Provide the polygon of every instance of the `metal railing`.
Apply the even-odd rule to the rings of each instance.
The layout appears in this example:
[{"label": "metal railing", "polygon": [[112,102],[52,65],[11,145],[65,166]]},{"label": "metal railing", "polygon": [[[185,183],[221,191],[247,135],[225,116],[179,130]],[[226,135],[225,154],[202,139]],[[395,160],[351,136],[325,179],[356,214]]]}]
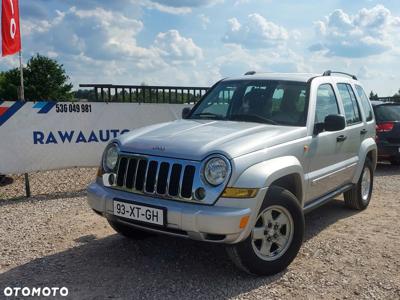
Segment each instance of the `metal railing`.
[{"label": "metal railing", "polygon": [[149,103],[195,103],[206,93],[209,87],[198,87],[176,86],[157,86],[135,85],[124,85],[102,84],[80,84],[80,88],[93,88],[95,101],[116,102],[126,102]]},{"label": "metal railing", "polygon": [[386,102],[395,102],[400,103],[400,95],[399,97],[393,96],[395,97],[379,97],[375,99],[371,99],[374,100],[376,100]]}]

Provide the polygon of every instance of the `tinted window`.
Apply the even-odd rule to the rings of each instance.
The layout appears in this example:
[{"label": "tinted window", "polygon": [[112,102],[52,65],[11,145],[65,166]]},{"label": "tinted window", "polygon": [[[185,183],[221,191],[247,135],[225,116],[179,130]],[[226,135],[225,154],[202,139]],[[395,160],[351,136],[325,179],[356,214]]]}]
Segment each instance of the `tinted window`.
[{"label": "tinted window", "polygon": [[378,122],[395,121],[400,121],[400,105],[398,104],[388,104],[390,105],[385,105],[375,106],[375,112],[376,118]]},{"label": "tinted window", "polygon": [[360,112],[356,98],[353,90],[351,86],[352,85],[342,83],[341,84],[337,84],[338,89],[342,99],[344,107],[346,120],[348,125],[349,125],[360,122],[361,120]]},{"label": "tinted window", "polygon": [[319,87],[317,93],[315,123],[320,123],[324,122],[326,116],[331,115],[335,115],[339,114],[339,110],[336,97],[332,87],[330,84],[324,84]]},{"label": "tinted window", "polygon": [[238,80],[236,81],[223,81],[213,88],[210,92],[196,107],[191,115],[191,119],[212,119],[262,123],[295,126],[305,126],[307,118],[308,106],[308,99],[307,95],[308,84],[300,82],[292,82],[268,80]]},{"label": "tinted window", "polygon": [[370,102],[369,99],[366,94],[362,87],[358,85],[355,85],[356,89],[358,95],[361,100],[361,104],[363,108],[364,112],[366,116],[366,121],[370,121],[373,119],[373,115]]}]

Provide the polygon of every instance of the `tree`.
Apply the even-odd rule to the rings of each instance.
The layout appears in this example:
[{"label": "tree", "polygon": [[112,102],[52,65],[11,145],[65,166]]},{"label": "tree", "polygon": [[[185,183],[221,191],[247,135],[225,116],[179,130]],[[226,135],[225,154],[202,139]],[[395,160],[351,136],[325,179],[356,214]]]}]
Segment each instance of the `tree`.
[{"label": "tree", "polygon": [[377,94],[372,91],[371,91],[369,96],[370,100],[378,100],[378,98],[379,98]]},{"label": "tree", "polygon": [[[72,95],[71,90],[73,86],[72,84],[68,83],[69,78],[64,69],[62,64],[60,64],[55,60],[38,54],[29,59],[26,67],[23,68],[24,74],[25,98],[28,100],[53,100],[57,101],[64,100],[68,100],[72,99]],[[19,69],[15,68],[4,72],[0,72],[0,98],[2,99],[13,100],[18,99],[17,90],[20,84]]]}]

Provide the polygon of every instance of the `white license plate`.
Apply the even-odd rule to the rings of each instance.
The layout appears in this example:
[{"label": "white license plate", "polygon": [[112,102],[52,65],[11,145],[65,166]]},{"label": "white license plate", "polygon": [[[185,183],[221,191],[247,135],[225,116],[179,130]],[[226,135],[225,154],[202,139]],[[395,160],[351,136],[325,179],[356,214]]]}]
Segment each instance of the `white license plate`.
[{"label": "white license plate", "polygon": [[152,207],[135,204],[124,202],[114,200],[113,204],[114,208],[114,215],[128,219],[154,224],[161,225],[161,226],[165,225],[166,214],[166,210],[161,208]]}]

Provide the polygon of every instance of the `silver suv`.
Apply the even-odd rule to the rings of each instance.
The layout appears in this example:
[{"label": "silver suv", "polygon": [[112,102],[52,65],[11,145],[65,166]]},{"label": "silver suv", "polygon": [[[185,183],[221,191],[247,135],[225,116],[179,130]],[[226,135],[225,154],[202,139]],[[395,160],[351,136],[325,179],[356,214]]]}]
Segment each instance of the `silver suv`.
[{"label": "silver suv", "polygon": [[139,239],[155,233],[165,234],[209,242],[225,244],[232,260],[244,271],[259,275],[274,274],[286,268],[296,256],[303,242],[304,230],[304,214],[343,193],[346,206],[359,210],[365,209],[370,202],[377,156],[375,137],[375,122],[371,105],[361,85],[354,75],[328,71],[322,75],[310,74],[258,74],[252,71],[241,77],[221,80],[191,109],[183,109],[183,119],[138,129],[113,141],[106,147],[96,182],[88,186],[88,203],[95,212],[105,217],[116,231],[129,238]]}]

